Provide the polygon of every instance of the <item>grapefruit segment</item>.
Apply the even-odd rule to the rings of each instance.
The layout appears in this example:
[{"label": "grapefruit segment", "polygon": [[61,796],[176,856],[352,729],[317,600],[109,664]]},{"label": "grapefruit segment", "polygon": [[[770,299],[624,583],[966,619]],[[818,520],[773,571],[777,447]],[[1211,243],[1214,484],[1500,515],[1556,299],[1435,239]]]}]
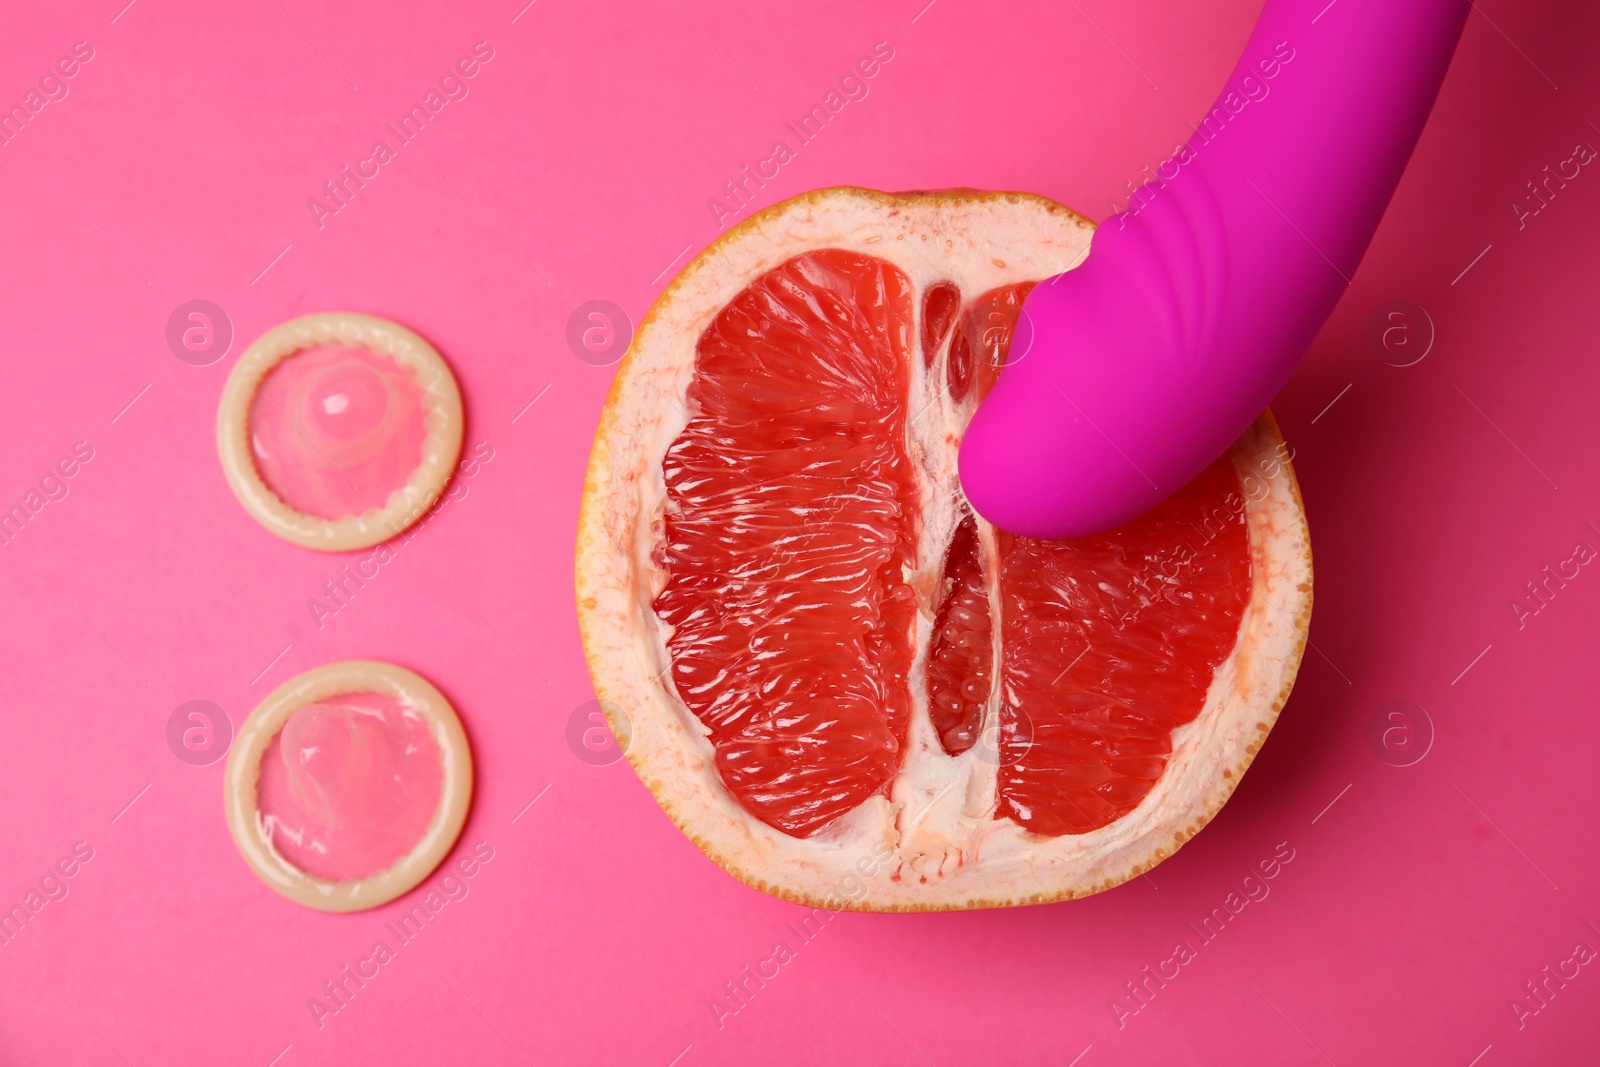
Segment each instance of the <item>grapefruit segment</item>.
[{"label": "grapefruit segment", "polygon": [[660,563],[668,579],[652,606],[673,631],[667,642],[674,684],[686,705],[708,728],[722,782],[754,815],[791,834],[809,834],[888,787],[898,767],[908,716],[914,597],[902,577],[911,560],[915,515],[904,427],[912,314],[910,285],[902,273],[881,260],[834,251],[802,254],[753,282],[718,315],[697,342],[694,378],[686,394],[688,423],[665,455],[662,470],[669,500]]},{"label": "grapefruit segment", "polygon": [[960,309],[961,294],[957,286],[947,281],[939,281],[927,287],[923,292],[920,339],[925,369],[931,369],[943,343]]},{"label": "grapefruit segment", "polygon": [[[1002,533],[998,536],[1004,637],[1000,812],[1038,834],[1078,834],[1102,827],[1132,811],[1160,777],[1172,748],[1172,731],[1198,716],[1215,671],[1233,648],[1250,592],[1250,552],[1238,477],[1226,456],[1153,511],[1107,534],[1068,542],[1044,542]],[[1201,522],[1218,523],[1206,535]]]},{"label": "grapefruit segment", "polygon": [[960,521],[946,553],[941,594],[926,667],[928,713],[946,754],[958,755],[970,749],[979,738],[994,691],[995,661],[990,601],[990,581],[979,547],[976,521],[969,513]]},{"label": "grapefruit segment", "polygon": [[992,387],[1005,363],[1013,334],[1023,303],[1035,284],[1031,282],[995,288],[978,296],[961,316],[961,325],[952,338],[948,361],[948,387],[951,398],[957,403],[965,401],[976,384],[975,400],[981,401]]},{"label": "grapefruit segment", "polygon": [[1276,717],[1298,667],[1310,605],[1310,554],[1297,489],[1270,415],[1171,501],[1101,537],[1051,544],[1008,535],[973,515],[961,497],[955,460],[967,421],[1002,371],[1028,291],[1083,260],[1091,231],[1085,219],[1038,197],[964,191],[898,196],[836,188],[800,197],[750,218],[693,260],[645,318],[618,372],[592,452],[578,537],[579,616],[592,677],[633,764],[670,816],[715,860],[753,886],[816,906],[906,910],[1003,905],[1078,897],[1125,881],[1169,855],[1221,808]]}]

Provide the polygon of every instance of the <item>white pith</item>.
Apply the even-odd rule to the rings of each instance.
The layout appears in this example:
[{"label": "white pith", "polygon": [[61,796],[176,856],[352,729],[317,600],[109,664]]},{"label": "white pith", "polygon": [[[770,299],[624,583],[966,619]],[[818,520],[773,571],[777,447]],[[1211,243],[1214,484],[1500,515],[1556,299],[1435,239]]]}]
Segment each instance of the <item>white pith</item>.
[{"label": "white pith", "polygon": [[[957,758],[945,754],[928,715],[924,667],[933,625],[932,604],[920,615],[911,678],[911,721],[905,757],[888,796],[875,796],[812,838],[794,838],[755,819],[721,786],[706,729],[673,693],[664,626],[650,607],[667,576],[651,562],[666,503],[660,459],[687,422],[684,397],[694,370],[695,343],[712,318],[755,278],[805,250],[836,248],[881,257],[908,275],[918,296],[936,281],[954,281],[964,303],[997,286],[1044,279],[1081,263],[1092,232],[1088,221],[1041,198],[1009,194],[899,198],[841,188],[808,194],[759,215],[689,264],[642,325],[617,376],[591,459],[578,539],[578,602],[585,647],[596,689],[627,742],[627,757],[675,821],[718,862],[758,888],[818,905],[886,910],[991,906],[1079,896],[1118,884],[1168,855],[1220,807],[1270,727],[1298,663],[1310,598],[1309,549],[1297,492],[1270,422],[1262,419],[1233,447],[1233,462],[1261,487],[1247,508],[1254,586],[1233,654],[1218,669],[1198,718],[1174,732],[1169,768],[1134,811],[1097,832],[1045,838],[995,815],[996,774],[993,713],[978,744]],[[914,587],[935,590],[958,514],[957,448],[971,405],[953,405],[943,387],[946,341],[930,371],[912,358],[908,445],[914,467],[922,472],[922,523]],[[979,523],[985,550],[992,549],[992,531]]]}]

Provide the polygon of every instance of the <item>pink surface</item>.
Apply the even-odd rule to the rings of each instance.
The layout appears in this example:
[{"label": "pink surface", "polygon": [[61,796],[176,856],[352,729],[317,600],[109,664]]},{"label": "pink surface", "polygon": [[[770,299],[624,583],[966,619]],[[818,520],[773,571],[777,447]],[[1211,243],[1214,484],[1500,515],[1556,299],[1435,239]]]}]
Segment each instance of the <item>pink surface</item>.
[{"label": "pink surface", "polygon": [[[1600,11],[1575,3],[1479,2],[1418,152],[1347,296],[1276,403],[1302,479],[1318,559],[1314,644],[1282,720],[1225,812],[1151,876],[1083,902],[1000,913],[837,917],[797,936],[802,910],[742,887],[703,858],[596,736],[571,603],[572,532],[591,433],[612,372],[568,346],[568,317],[584,303],[609,299],[638,321],[677,265],[747,209],[724,192],[881,40],[894,58],[756,193],[758,205],[820,185],[1017,187],[1045,192],[1099,217],[1182,137],[1231,68],[1256,15],[1251,3],[1026,4],[1005,21],[964,0],[870,6],[459,4],[339,12],[299,0],[236,7],[119,0],[19,9],[0,43],[0,102],[19,101],[45,77],[36,115],[0,152],[1,506],[20,505],[0,544],[0,697],[8,733],[0,752],[0,903],[39,908],[0,948],[0,1064],[642,1063],[1131,1064],[1589,1064],[1600,1044],[1600,973],[1573,949],[1600,947],[1600,861],[1593,846],[1600,583],[1586,563],[1600,544],[1592,316],[1600,176],[1547,179],[1594,130]],[[426,674],[453,700],[475,745],[478,792],[461,844],[425,889],[369,914],[325,915],[292,905],[261,885],[238,857],[221,820],[221,762],[194,766],[168,748],[167,719],[187,700],[213,700],[237,724],[269,689],[307,666],[360,655],[391,659]],[[329,556],[285,546],[238,508],[214,457],[214,410],[227,369],[247,342],[284,318],[322,309],[368,310],[416,328],[450,359],[466,395],[469,463],[440,511],[384,552]],[[190,300],[215,301],[232,321],[232,349],[215,362],[168,340],[168,319]],[[710,1004],[783,939],[795,957],[719,1022]],[[442,108],[410,143],[387,130],[433,87]],[[1016,115],[1061,132],[1050,149],[1009,144],[1003,124]],[[335,214],[323,188],[347,167],[372,175]],[[403,941],[389,927],[419,903],[437,912]],[[336,978],[350,994],[336,1013],[307,1007]],[[1230,900],[1241,908],[1211,941],[1195,931]],[[94,58],[56,65],[82,39]]]},{"label": "pink surface", "polygon": [[254,461],[262,480],[284,501],[301,512],[327,518],[359,514],[384,505],[393,491],[403,486],[420,463],[426,435],[422,392],[413,375],[391,359],[364,349],[339,346],[318,346],[294,353],[273,367],[262,380],[250,413],[250,436]]},{"label": "pink surface", "polygon": [[296,710],[260,757],[257,807],[278,853],[302,871],[328,881],[356,880],[390,867],[409,852],[421,838],[438,807],[443,776],[440,753],[425,722],[416,710],[385,694],[365,692],[340,695]]}]

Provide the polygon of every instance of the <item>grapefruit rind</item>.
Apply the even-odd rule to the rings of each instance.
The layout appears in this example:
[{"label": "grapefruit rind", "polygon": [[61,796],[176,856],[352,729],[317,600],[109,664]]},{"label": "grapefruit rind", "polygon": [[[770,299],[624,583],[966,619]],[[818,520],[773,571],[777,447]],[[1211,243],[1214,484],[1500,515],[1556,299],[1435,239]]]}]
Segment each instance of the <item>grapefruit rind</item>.
[{"label": "grapefruit rind", "polygon": [[[954,192],[897,196],[844,186],[812,192],[771,207],[730,230],[693,260],[650,308],[616,373],[591,454],[579,520],[576,577],[579,622],[592,681],[618,736],[631,736],[626,757],[673,822],[713,860],[749,885],[792,902],[834,910],[915,911],[998,907],[1073,899],[1112,888],[1168,858],[1213,817],[1235,789],[1288,697],[1302,655],[1311,607],[1311,556],[1301,498],[1274,419],[1266,412],[1230,450],[1246,497],[1253,584],[1234,650],[1217,669],[1198,717],[1176,730],[1166,772],[1131,813],[1091,833],[1044,837],[980,809],[995,775],[977,749],[951,758],[938,745],[919,691],[931,622],[922,619],[913,671],[913,726],[901,772],[888,796],[874,796],[814,837],[794,838],[758,820],[738,804],[717,776],[708,732],[672,689],[664,626],[650,608],[666,577],[652,561],[666,500],[660,460],[688,420],[683,401],[695,369],[696,341],[719,311],[761,274],[804,252],[836,247],[886,259],[908,275],[918,290],[950,278],[968,295],[1069,271],[1086,256],[1093,224],[1059,204],[1030,194]],[[943,543],[956,519],[950,489],[960,433],[916,429],[911,447],[945,455],[924,455],[924,542]],[[942,410],[934,423],[971,414]],[[925,388],[913,359],[913,393]]]}]

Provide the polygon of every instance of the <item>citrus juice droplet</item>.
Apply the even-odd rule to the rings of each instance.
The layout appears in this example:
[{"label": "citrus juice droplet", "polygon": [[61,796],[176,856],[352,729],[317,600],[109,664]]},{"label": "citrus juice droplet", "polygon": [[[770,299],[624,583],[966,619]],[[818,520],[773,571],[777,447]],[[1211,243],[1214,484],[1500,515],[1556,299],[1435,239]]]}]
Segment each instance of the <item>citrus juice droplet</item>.
[{"label": "citrus juice droplet", "polygon": [[259,815],[278,854],[308,875],[330,881],[354,881],[390,867],[414,848],[438,808],[443,783],[440,751],[421,715],[393,697],[376,693],[352,693],[302,707],[292,715],[262,755],[257,790]]},{"label": "citrus juice droplet", "polygon": [[412,373],[393,360],[364,348],[323,345],[298,351],[277,364],[262,380],[250,416],[250,438],[256,469],[267,486],[285,503],[305,514],[332,519],[383,507],[394,490],[402,488],[420,463],[426,432],[422,391]]}]

